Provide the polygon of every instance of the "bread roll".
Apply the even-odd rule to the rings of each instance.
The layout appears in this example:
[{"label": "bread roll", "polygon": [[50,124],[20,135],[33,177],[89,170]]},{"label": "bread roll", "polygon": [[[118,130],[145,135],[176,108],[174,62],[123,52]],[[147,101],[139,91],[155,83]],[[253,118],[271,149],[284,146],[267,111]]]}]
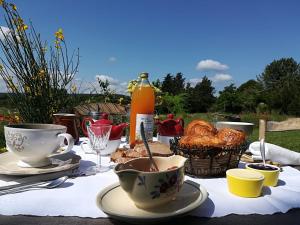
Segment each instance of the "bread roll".
[{"label": "bread roll", "polygon": [[200,136],[213,135],[215,134],[217,130],[216,129],[213,125],[205,121],[201,120],[195,120],[188,124],[188,125],[186,129],[185,135],[189,136],[200,135]]},{"label": "bread roll", "polygon": [[241,144],[244,142],[245,142],[246,137],[244,132],[236,130],[229,128],[224,128],[219,130],[216,136],[218,138],[226,143],[226,146],[236,146]]}]

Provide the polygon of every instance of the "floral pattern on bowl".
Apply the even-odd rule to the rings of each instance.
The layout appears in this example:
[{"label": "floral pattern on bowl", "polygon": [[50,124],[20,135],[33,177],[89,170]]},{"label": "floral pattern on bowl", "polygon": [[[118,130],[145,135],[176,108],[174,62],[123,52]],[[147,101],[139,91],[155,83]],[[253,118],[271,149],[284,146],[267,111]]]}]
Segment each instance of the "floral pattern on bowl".
[{"label": "floral pattern on bowl", "polygon": [[[174,155],[169,157],[153,157],[160,171],[156,172],[144,172],[150,170],[144,169],[150,166],[148,158],[140,158],[129,161],[123,164],[119,164],[115,167],[115,171],[119,178],[120,184],[123,189],[139,208],[150,208],[167,203],[168,202],[175,198],[176,195],[179,191],[184,181],[184,165],[186,158],[178,155]],[[167,169],[175,166],[176,168],[170,170]]]}]

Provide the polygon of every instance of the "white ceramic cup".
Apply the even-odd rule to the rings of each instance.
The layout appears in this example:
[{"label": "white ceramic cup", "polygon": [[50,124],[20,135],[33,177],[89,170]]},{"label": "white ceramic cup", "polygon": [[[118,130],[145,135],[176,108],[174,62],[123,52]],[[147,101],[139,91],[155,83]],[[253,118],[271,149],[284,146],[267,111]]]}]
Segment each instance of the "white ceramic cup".
[{"label": "white ceramic cup", "polygon": [[[74,139],[71,135],[66,133],[67,128],[65,126],[52,124],[31,124],[20,124],[8,125],[4,127],[7,150],[15,155],[21,160],[18,162],[18,166],[23,167],[41,167],[49,165],[50,161],[48,157],[54,154],[63,154],[70,151],[73,147],[74,143]],[[65,138],[67,141],[67,146],[64,147],[62,151],[58,152],[57,151],[60,147],[64,146],[64,142]]]}]

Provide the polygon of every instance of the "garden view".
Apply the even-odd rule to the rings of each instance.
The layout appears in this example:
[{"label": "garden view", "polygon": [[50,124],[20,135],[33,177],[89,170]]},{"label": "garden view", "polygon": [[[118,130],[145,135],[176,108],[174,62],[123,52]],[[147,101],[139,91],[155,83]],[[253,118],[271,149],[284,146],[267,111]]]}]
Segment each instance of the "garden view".
[{"label": "garden view", "polygon": [[[283,121],[289,118],[300,116],[300,64],[296,62],[293,58],[284,58],[274,61],[267,65],[262,73],[257,75],[257,78],[249,80],[237,87],[233,82],[217,93],[210,79],[205,76],[193,86],[186,80],[184,74],[180,73],[163,75],[161,79],[158,79],[152,82],[153,87],[156,91],[156,113],[161,119],[165,118],[168,113],[174,113],[178,117],[184,118],[186,125],[194,119],[201,118],[211,122],[221,121],[221,120],[250,122],[255,124],[255,128],[253,134],[248,138],[252,141],[258,140],[258,121],[262,118],[273,121]],[[68,108],[63,107],[56,112],[64,112],[73,113],[75,106],[91,103],[104,102],[110,102],[125,106],[130,104],[130,94],[134,81],[130,81],[128,85],[128,95],[116,94],[108,80],[102,80],[98,79],[98,89],[94,86],[90,86],[89,93],[83,94],[78,90],[74,90],[65,97],[68,101]],[[273,143],[300,152],[300,131],[285,131],[283,132],[268,132],[266,138],[268,142]],[[3,93],[0,95],[1,113],[2,115],[14,117],[19,115],[18,109],[14,108],[10,101],[10,93]],[[2,125],[1,134],[1,147],[5,149],[5,143]],[[4,125],[9,121],[3,121]]]},{"label": "garden view", "polygon": [[127,224],[264,224],[300,224],[300,88],[299,1],[291,0],[283,1],[183,0],[87,0],[83,1],[57,0],[46,1],[28,0],[0,0],[0,224],[58,224],[73,225],[98,224],[102,225]]}]

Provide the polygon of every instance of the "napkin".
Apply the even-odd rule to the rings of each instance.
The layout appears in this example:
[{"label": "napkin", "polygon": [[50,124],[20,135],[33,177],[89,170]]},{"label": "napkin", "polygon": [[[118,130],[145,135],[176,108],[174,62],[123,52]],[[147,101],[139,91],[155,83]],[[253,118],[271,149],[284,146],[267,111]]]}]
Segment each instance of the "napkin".
[{"label": "napkin", "polygon": [[[283,165],[300,165],[300,153],[295,152],[277,145],[272,144],[268,143],[265,143],[265,155],[267,160],[271,160],[272,161],[277,162]],[[249,145],[249,150],[253,155],[253,159],[257,160],[261,160],[260,143],[261,142],[254,142]]]}]

